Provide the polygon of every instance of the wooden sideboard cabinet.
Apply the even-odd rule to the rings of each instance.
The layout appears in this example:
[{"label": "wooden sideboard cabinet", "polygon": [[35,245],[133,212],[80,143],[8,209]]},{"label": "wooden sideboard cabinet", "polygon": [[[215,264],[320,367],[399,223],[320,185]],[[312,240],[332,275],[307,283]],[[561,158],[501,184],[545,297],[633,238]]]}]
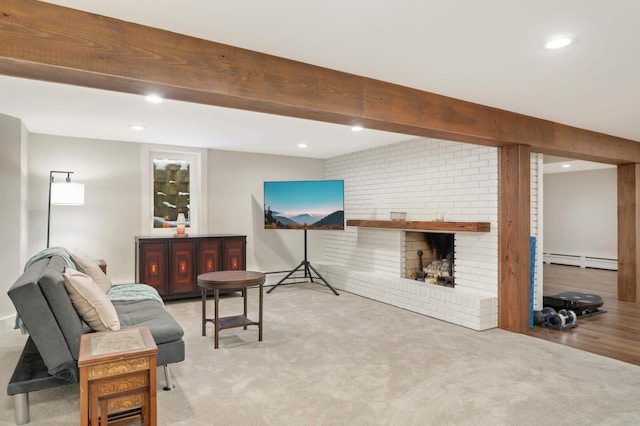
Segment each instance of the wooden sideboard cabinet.
[{"label": "wooden sideboard cabinet", "polygon": [[153,286],[159,293],[164,300],[201,297],[197,282],[197,276],[202,273],[226,270],[246,270],[246,235],[207,235],[205,236],[172,237],[140,236],[135,238],[136,250],[136,282],[143,283]]}]

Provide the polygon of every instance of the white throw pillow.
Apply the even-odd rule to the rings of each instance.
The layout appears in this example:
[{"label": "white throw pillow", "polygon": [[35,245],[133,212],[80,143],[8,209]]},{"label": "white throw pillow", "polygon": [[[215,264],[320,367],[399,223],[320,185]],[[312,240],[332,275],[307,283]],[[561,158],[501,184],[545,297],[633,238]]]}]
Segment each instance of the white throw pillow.
[{"label": "white throw pillow", "polygon": [[116,311],[111,301],[98,285],[88,275],[73,269],[65,268],[63,275],[64,279],[64,283],[73,305],[80,316],[94,331],[120,330],[120,323]]},{"label": "white throw pillow", "polygon": [[90,276],[103,291],[105,294],[112,288],[112,283],[106,274],[101,269],[96,261],[88,257],[77,252],[71,252],[70,254],[73,260],[79,265],[83,272]]}]

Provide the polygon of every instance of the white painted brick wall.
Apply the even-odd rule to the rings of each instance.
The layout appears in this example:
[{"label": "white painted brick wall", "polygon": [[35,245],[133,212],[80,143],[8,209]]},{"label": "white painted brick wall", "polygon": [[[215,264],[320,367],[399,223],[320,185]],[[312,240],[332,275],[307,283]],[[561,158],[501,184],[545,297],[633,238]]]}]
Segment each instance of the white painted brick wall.
[{"label": "white painted brick wall", "polygon": [[[453,221],[478,221],[491,222],[491,233],[458,233],[456,239],[456,286],[497,293],[497,149],[434,139],[414,139],[409,141],[333,158],[325,161],[325,178],[330,179],[345,179],[345,219],[389,219],[390,211],[407,211],[407,220],[434,220],[437,211],[443,211],[446,219]],[[399,276],[404,268],[404,260],[401,254],[402,235],[400,231],[348,227],[344,233],[325,233],[325,259],[362,271],[372,270]]]},{"label": "white painted brick wall", "polygon": [[401,278],[404,268],[404,233],[398,230],[346,227],[345,232],[324,232],[325,262],[320,266],[326,278],[337,288],[477,330],[497,327],[498,258],[497,225],[498,197],[498,148],[421,138],[328,159],[325,163],[325,179],[343,179],[345,183],[345,219],[369,219],[388,220],[392,211],[407,211],[407,220],[434,220],[436,212],[444,212],[445,220],[491,222],[491,233],[456,233],[456,289],[436,286]]},{"label": "white painted brick wall", "polygon": [[341,290],[353,293],[425,315],[480,331],[497,327],[497,295],[486,292],[478,291],[468,291],[458,288],[430,285],[421,282],[375,272],[367,272],[350,270],[344,266],[325,263],[313,263],[327,281]]}]

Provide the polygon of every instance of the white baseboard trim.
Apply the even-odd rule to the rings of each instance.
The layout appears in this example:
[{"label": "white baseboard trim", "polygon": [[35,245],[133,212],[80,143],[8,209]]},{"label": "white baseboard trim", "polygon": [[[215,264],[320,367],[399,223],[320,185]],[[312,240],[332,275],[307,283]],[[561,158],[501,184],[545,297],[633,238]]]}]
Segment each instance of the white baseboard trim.
[{"label": "white baseboard trim", "polygon": [[557,264],[574,266],[578,266],[582,268],[594,268],[612,270],[618,270],[618,259],[610,259],[586,256],[557,254],[555,253],[543,253],[543,259],[544,263],[551,264]]}]

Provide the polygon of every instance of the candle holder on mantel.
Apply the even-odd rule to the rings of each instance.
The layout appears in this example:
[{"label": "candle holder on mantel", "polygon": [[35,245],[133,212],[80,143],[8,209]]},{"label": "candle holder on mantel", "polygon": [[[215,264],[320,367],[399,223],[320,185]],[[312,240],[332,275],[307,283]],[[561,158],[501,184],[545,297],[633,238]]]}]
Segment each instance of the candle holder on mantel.
[{"label": "candle holder on mantel", "polygon": [[390,212],[390,219],[393,221],[402,221],[406,220],[406,212]]}]

